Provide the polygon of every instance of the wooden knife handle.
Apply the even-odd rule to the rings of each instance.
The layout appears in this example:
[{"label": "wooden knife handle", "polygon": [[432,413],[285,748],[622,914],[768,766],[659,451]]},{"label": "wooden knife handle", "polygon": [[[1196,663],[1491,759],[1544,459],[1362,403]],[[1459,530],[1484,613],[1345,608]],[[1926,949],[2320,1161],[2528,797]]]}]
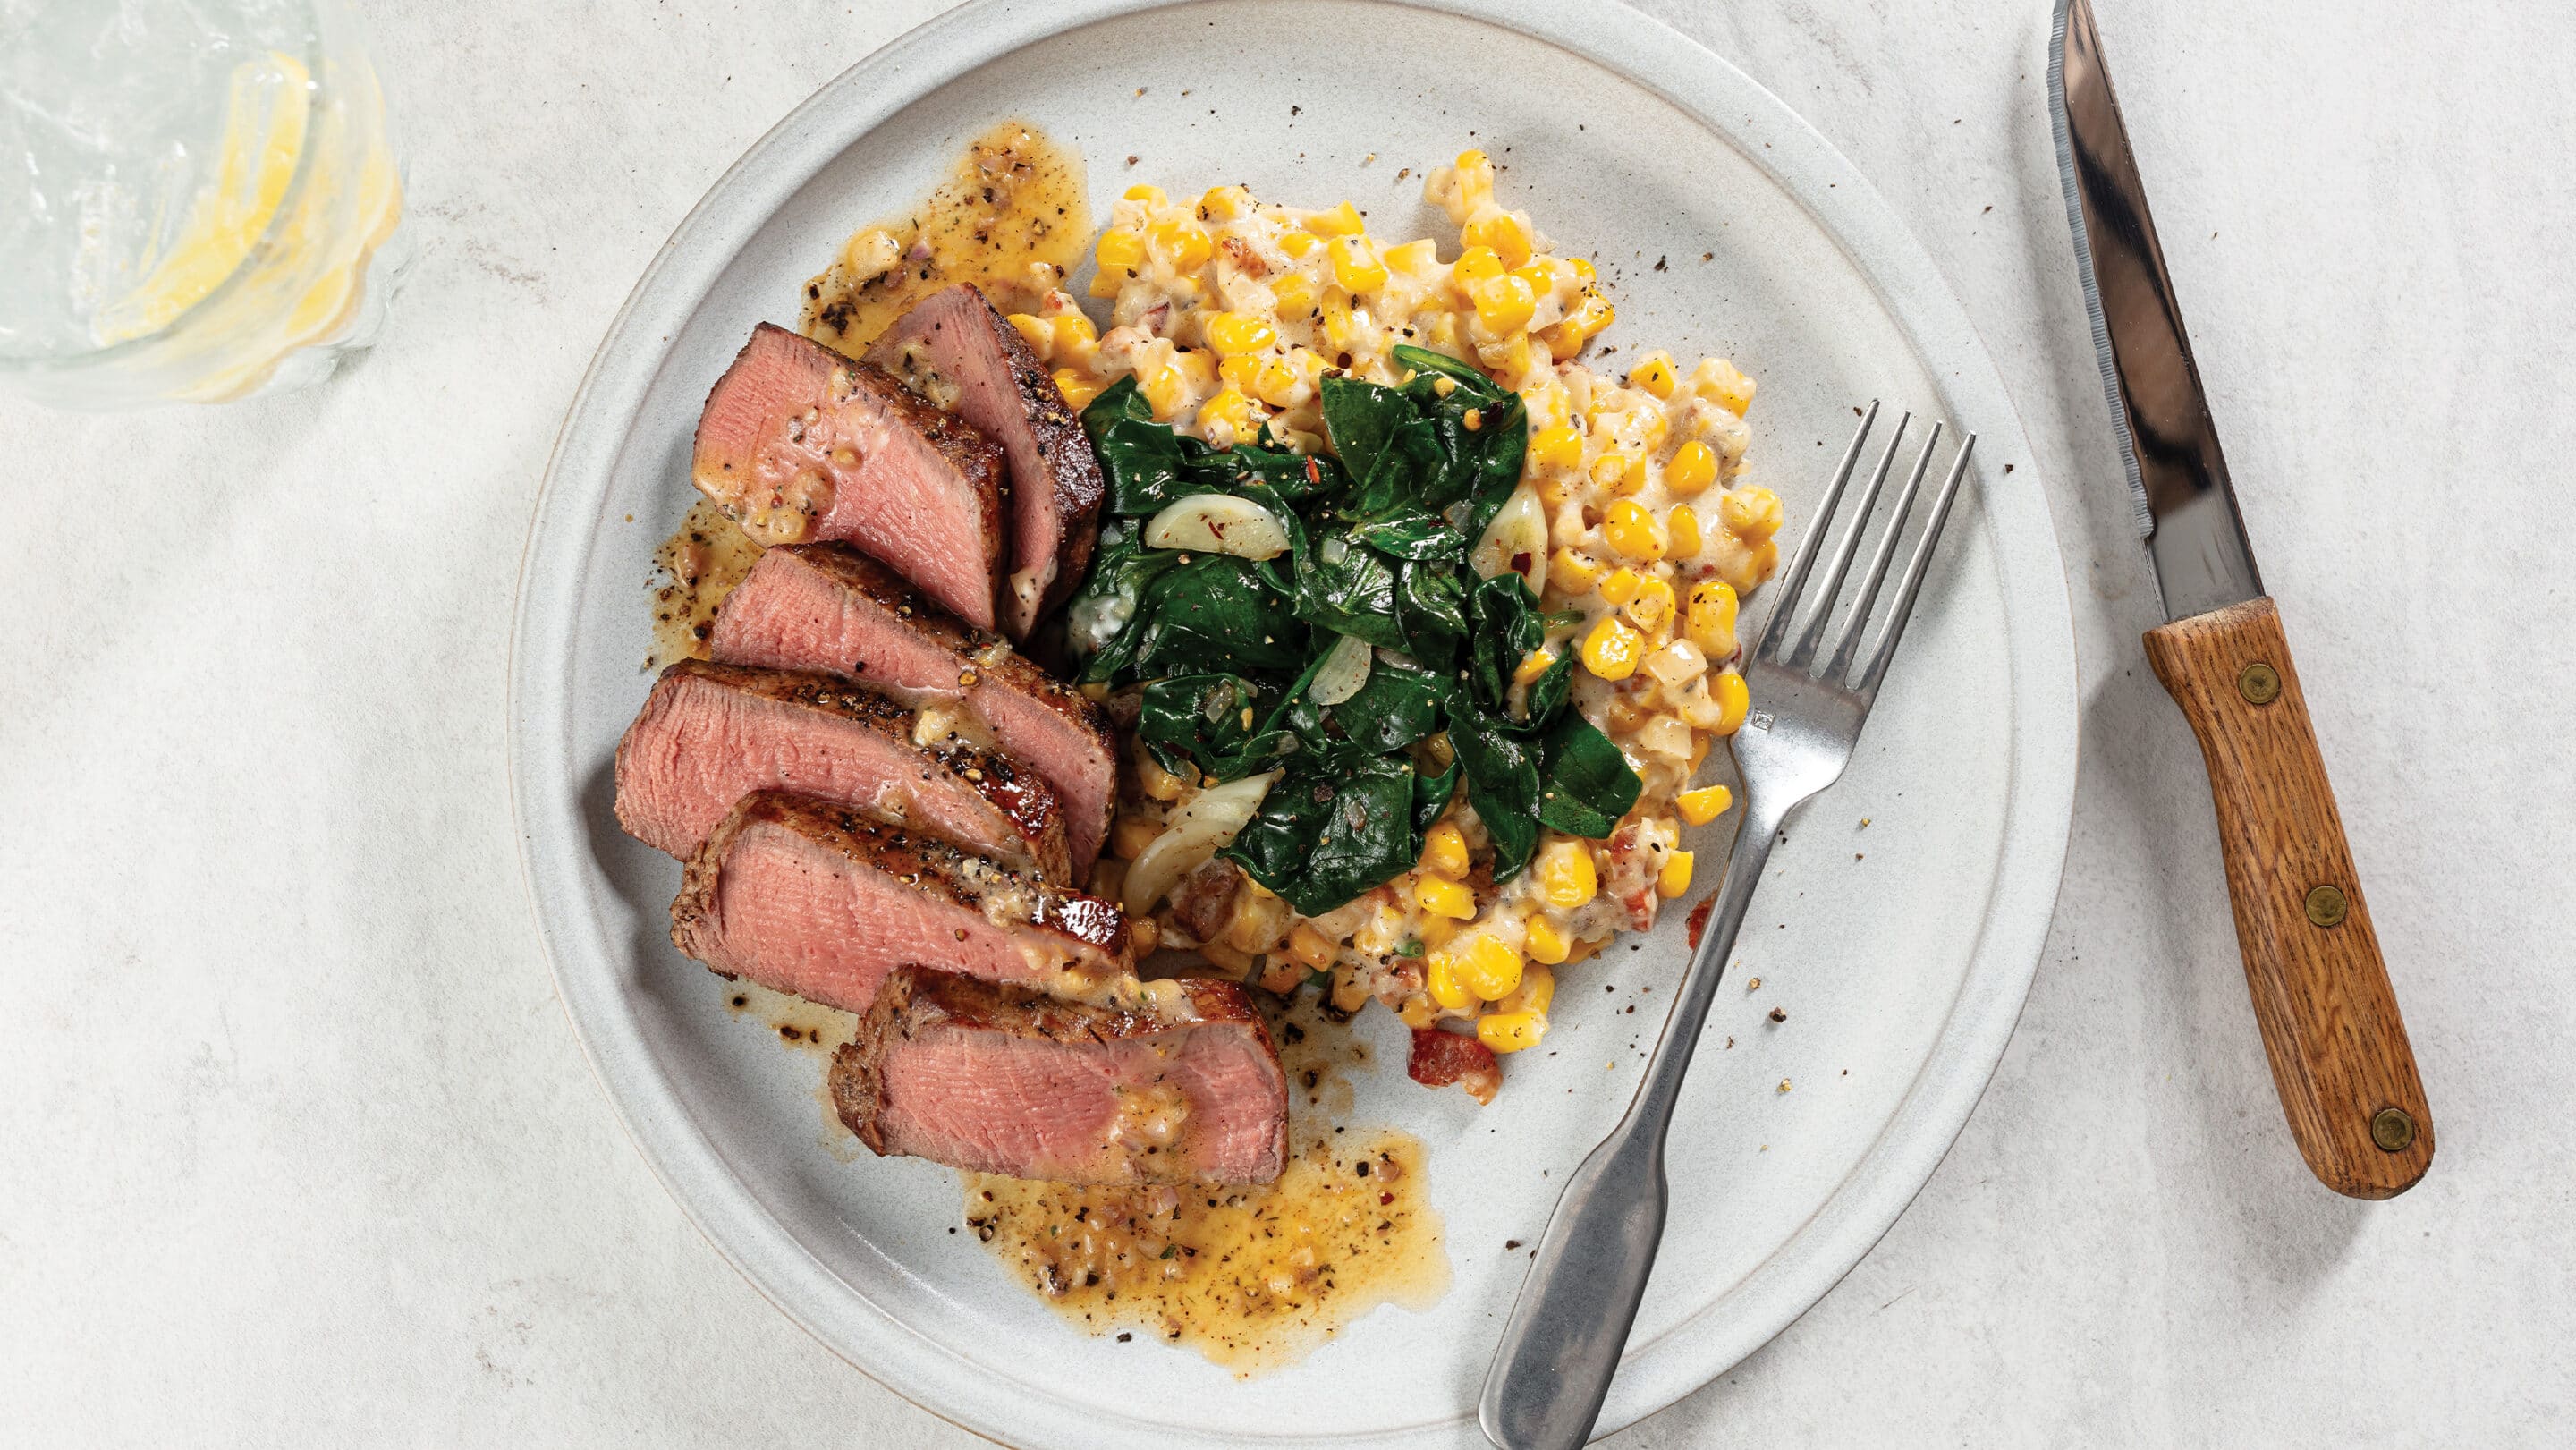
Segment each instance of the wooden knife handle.
[{"label": "wooden knife handle", "polygon": [[2208,768],[2245,973],[2269,1062],[2289,1126],[2309,1167],[2326,1186],[2349,1196],[2379,1200],[2403,1192],[2423,1177],[2434,1152],[2433,1124],[2276,608],[2268,597],[2167,624],[2143,637],[2152,666],[2198,736]]}]

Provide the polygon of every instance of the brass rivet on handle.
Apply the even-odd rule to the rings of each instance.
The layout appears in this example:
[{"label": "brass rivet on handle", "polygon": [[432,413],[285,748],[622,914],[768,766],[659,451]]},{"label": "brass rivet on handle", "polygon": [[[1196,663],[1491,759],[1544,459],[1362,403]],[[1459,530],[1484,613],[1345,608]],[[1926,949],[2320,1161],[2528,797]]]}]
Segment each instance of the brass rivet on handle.
[{"label": "brass rivet on handle", "polygon": [[2348,902],[2344,892],[2332,885],[2319,885],[2306,895],[2304,904],[2306,916],[2313,924],[2321,928],[2328,928],[2341,924],[2348,912]]},{"label": "brass rivet on handle", "polygon": [[2268,705],[2280,695],[2281,681],[2278,671],[2266,663],[2258,661],[2249,664],[2241,671],[2237,683],[2240,694],[2249,703],[2257,706]]},{"label": "brass rivet on handle", "polygon": [[2416,1135],[2416,1125],[2410,1114],[2394,1106],[2381,1109],[2371,1121],[2371,1135],[2374,1142],[2381,1150],[2391,1153],[2401,1152],[2410,1146]]}]

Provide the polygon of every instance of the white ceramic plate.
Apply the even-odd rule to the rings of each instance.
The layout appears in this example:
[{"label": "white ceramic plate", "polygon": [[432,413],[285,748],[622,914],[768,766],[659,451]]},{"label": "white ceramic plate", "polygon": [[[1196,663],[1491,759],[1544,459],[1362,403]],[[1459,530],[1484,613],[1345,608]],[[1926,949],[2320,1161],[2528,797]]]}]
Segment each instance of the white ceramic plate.
[{"label": "white ceramic plate", "polygon": [[1046,1446],[1475,1445],[1474,1393],[1527,1260],[1502,1245],[1537,1237],[1562,1176],[1624,1107],[1684,952],[1682,911],[1644,942],[1567,973],[1548,1053],[1517,1058],[1493,1107],[1406,1082],[1397,1024],[1369,1012],[1384,1069],[1358,1075],[1357,1119],[1401,1124],[1427,1140],[1455,1285],[1428,1313],[1381,1308],[1298,1367],[1244,1383],[1186,1351],[1075,1334],[961,1234],[954,1176],[920,1161],[843,1161],[822,1145],[818,1060],[720,1008],[724,986],[664,940],[677,866],[620,835],[610,814],[612,745],[645,695],[650,555],[689,501],[686,454],[701,399],[756,320],[794,321],[798,287],[855,227],[916,200],[974,134],[1007,115],[1029,118],[1087,155],[1096,210],[1135,180],[1179,190],[1238,180],[1265,198],[1320,206],[1351,196],[1388,237],[1435,233],[1418,199],[1422,174],[1471,143],[1497,155],[1504,195],[1614,282],[1616,345],[1731,356],[1760,380],[1752,469],[1802,518],[1865,401],[1879,397],[1981,434],[1975,478],[1850,774],[1795,821],[1748,923],[1735,979],[1694,1074],[1670,1166],[1676,1211],[1602,1429],[1627,1425],[1713,1378],[1801,1314],[1863,1255],[1919,1189],[1976,1103],[2024,1001],[2058,883],[2075,773],[2075,671],[2065,582],[2028,448],[1984,349],[1931,264],[1864,179],[1788,108],[1724,61],[1643,16],[1578,0],[1278,1],[992,0],[926,25],[823,88],[720,180],[647,273],[601,347],[561,437],[525,558],[513,665],[513,771],[527,876],[562,994],[593,1063],[651,1165],[714,1245],[775,1303],[850,1361],[935,1412],[1006,1442]]}]

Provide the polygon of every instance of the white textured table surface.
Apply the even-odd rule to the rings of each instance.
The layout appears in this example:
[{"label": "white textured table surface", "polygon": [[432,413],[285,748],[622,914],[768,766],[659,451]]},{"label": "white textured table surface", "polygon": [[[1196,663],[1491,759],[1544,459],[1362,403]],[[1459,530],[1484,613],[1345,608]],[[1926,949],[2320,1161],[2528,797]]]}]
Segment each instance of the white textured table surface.
[{"label": "white textured table surface", "polygon": [[[408,155],[420,261],[376,355],[321,390],[234,408],[83,420],[0,400],[16,659],[0,699],[0,1103],[0,1439],[30,1443],[976,1444],[839,1362],[768,1306],[697,1238],[623,1137],[558,1008],[521,891],[504,775],[503,693],[513,578],[548,446],[595,342],[658,242],[737,153],[821,81],[941,7],[929,2],[480,4],[375,8],[378,49]],[[2071,266],[2044,109],[2044,3],[1653,5],[1788,99],[1879,184],[1947,272],[2004,368],[2048,478],[2085,660],[2084,771],[2056,926],[2022,1025],[1976,1117],[1906,1218],[1819,1307],[1744,1365],[1613,1444],[2532,1443],[2576,1434],[2576,954],[2558,917],[2576,872],[2575,630],[2564,540],[2576,535],[2575,290],[2564,263],[2576,223],[2576,12],[2370,1],[2231,7],[2107,0],[2106,41],[2270,586],[2286,616],[2440,1128],[2440,1157],[2419,1189],[2381,1206],[2340,1201],[2308,1179],[2281,1124],[2241,982],[2198,752],[2138,651],[2156,603],[2128,526]]]}]

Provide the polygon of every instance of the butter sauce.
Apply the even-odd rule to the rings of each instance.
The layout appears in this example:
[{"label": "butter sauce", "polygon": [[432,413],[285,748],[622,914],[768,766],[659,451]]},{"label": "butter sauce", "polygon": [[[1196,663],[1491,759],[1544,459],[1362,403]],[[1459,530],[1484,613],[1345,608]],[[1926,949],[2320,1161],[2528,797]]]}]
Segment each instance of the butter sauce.
[{"label": "butter sauce", "polygon": [[799,328],[813,340],[855,356],[927,295],[959,282],[974,282],[1002,312],[1032,312],[1045,292],[1061,285],[1091,236],[1083,173],[1078,155],[1023,122],[1005,121],[975,139],[948,178],[904,216],[879,221],[855,232],[829,267],[806,284]]}]

